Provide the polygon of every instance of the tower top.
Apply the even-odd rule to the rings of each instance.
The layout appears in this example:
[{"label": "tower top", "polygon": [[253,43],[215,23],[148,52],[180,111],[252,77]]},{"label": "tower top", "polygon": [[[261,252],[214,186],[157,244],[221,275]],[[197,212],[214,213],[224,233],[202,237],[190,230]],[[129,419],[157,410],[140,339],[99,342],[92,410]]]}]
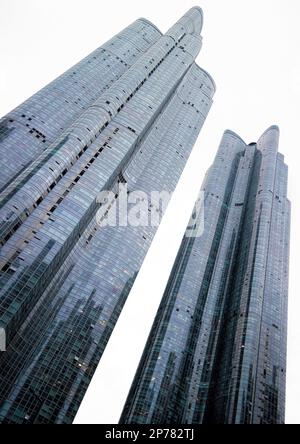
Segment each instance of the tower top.
[{"label": "tower top", "polygon": [[174,38],[179,39],[185,34],[189,34],[201,39],[201,32],[203,24],[203,13],[201,7],[193,7],[184,14],[165,34]]},{"label": "tower top", "polygon": [[195,35],[200,36],[202,30],[203,24],[203,12],[202,10],[199,6],[195,6],[188,10],[187,13],[178,21],[184,23],[185,26],[188,33]]}]

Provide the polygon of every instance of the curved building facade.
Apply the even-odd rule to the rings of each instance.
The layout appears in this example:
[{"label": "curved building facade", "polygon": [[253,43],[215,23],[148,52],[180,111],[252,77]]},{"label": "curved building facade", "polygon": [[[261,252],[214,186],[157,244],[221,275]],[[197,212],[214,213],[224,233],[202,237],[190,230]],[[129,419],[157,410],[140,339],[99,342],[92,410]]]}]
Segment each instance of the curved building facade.
[{"label": "curved building facade", "polygon": [[[0,149],[3,154],[0,234],[2,246],[0,256],[1,277],[0,310],[0,327],[5,330],[8,349],[0,354],[0,421],[4,423],[69,423],[73,420],[155,233],[157,227],[100,226],[97,214],[104,202],[98,199],[103,190],[114,192],[107,210],[111,212],[120,199],[118,192],[120,183],[127,186],[128,191],[140,190],[148,195],[153,191],[173,191],[211,106],[215,85],[210,76],[194,63],[201,47],[202,14],[200,8],[193,8],[164,35],[146,19],[140,19],[6,116],[0,122]],[[162,209],[151,206],[146,211],[160,213]]]},{"label": "curved building facade", "polygon": [[[213,164],[208,171],[201,189],[204,195],[204,231],[202,236],[193,238],[185,235],[181,245],[121,417],[120,423],[181,424],[284,424],[285,405],[286,347],[290,210],[290,204],[287,198],[287,167],[282,156],[278,151],[279,129],[273,125],[262,135],[258,142],[248,145],[232,131],[225,132]],[[190,225],[194,220],[193,214]]]}]

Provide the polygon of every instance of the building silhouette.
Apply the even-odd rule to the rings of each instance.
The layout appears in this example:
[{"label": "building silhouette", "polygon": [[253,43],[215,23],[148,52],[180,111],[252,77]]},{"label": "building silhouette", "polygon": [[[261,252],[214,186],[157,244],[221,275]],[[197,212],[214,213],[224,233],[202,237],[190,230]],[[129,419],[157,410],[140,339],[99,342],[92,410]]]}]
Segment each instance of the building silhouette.
[{"label": "building silhouette", "polygon": [[[289,248],[290,204],[287,198],[287,168],[282,155],[278,153],[279,129],[272,125],[257,142],[248,145],[237,135],[231,131],[225,132],[213,164],[208,171],[201,189],[204,197],[204,217],[202,212],[197,216],[204,218],[204,231],[200,237],[184,236],[121,417],[120,423],[183,424],[284,424],[285,411],[286,346]],[[192,214],[190,226],[194,223],[195,214]]]},{"label": "building silhouette", "polygon": [[[149,20],[139,19],[0,120],[1,183],[0,226],[1,251],[0,256],[0,327],[5,329],[8,351],[0,353],[0,421],[4,423],[71,423],[75,415],[153,238],[157,227],[100,226],[96,214],[103,204],[98,198],[100,191],[108,190],[114,193],[108,209],[118,204],[119,183],[128,186],[128,191],[140,190],[149,195],[152,190],[172,192],[175,187],[211,106],[215,85],[209,74],[194,63],[201,47],[202,10],[197,7],[190,9],[164,36]],[[147,211],[161,213],[161,209],[152,205]]]}]

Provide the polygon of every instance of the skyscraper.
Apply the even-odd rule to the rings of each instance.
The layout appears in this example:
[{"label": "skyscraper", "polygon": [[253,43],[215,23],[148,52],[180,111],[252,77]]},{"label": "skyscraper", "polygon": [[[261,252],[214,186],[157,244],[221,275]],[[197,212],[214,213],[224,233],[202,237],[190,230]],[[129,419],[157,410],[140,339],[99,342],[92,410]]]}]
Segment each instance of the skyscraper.
[{"label": "skyscraper", "polygon": [[208,171],[201,189],[204,196],[204,231],[201,237],[184,237],[176,259],[121,418],[122,423],[197,424],[201,423],[258,424],[283,423],[285,411],[286,338],[288,281],[290,204],[287,198],[287,168],[282,155],[278,152],[279,128],[273,125],[261,137],[257,143],[246,144],[241,138],[231,131],[225,132],[213,164]]},{"label": "skyscraper", "polygon": [[[215,87],[210,76],[194,63],[201,46],[202,10],[196,6],[190,10],[163,36],[154,25],[144,19],[138,20],[6,116],[0,122],[1,182],[1,266],[0,327],[5,330],[8,349],[0,354],[0,420],[4,423],[70,423],[74,417],[98,363],[155,233],[156,226],[100,226],[97,215],[104,203],[98,196],[101,191],[113,191],[113,196],[107,208],[110,213],[120,199],[118,192],[120,183],[128,187],[128,192],[139,190],[149,195],[152,190],[173,192],[211,105]],[[146,212],[161,214],[160,203],[148,207]]]}]

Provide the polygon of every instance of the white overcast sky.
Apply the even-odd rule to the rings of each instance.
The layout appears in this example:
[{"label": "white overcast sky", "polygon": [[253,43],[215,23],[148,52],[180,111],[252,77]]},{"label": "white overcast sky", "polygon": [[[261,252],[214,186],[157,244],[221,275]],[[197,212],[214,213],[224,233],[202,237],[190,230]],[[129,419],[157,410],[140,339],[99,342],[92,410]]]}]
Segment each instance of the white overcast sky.
[{"label": "white overcast sky", "polygon": [[[300,247],[298,227],[300,227],[300,204],[299,200],[300,168],[299,142],[300,122],[300,0],[197,0],[204,12],[203,47],[197,60],[200,66],[209,71],[217,85],[214,103],[165,216],[122,313],[75,421],[89,423],[117,423],[162,294],[182,236],[205,172],[213,160],[223,132],[227,128],[234,130],[248,143],[255,141],[266,128],[273,124],[279,125],[281,131],[280,148],[289,166],[289,197],[292,203],[292,219],[290,273],[287,394],[286,422],[300,424],[300,293],[299,279]],[[195,0],[0,0],[0,115],[4,115],[137,18],[146,16],[164,32],[191,7],[197,4]]]}]

